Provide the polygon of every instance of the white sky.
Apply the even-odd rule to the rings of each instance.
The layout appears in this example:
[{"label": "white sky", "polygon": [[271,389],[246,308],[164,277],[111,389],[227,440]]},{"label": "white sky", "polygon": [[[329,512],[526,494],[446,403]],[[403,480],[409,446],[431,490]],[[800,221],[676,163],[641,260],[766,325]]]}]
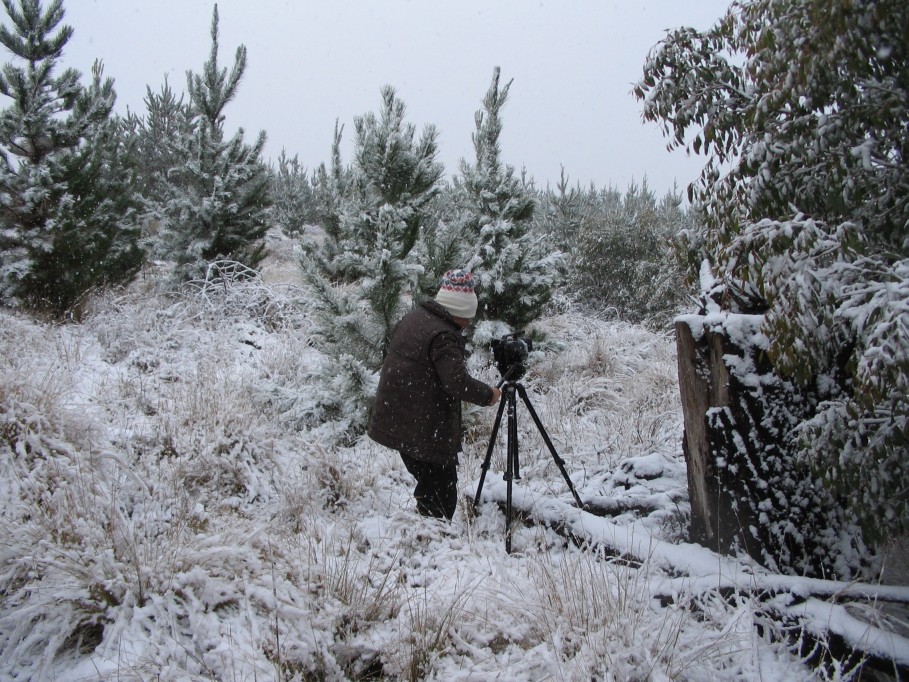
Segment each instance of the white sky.
[{"label": "white sky", "polygon": [[[728,7],[728,0],[624,0],[321,0],[222,0],[218,3],[220,19],[220,65],[231,67],[239,44],[247,46],[248,68],[236,100],[225,109],[228,128],[243,127],[249,141],[261,130],[268,132],[267,159],[275,159],[283,148],[310,170],[329,158],[334,121],[344,124],[344,162],[350,161],[354,117],[380,108],[380,87],[390,83],[407,106],[407,119],[420,129],[431,122],[440,130],[440,159],[449,175],[457,172],[459,159],[473,160],[474,113],[480,108],[495,66],[501,66],[503,82],[514,80],[503,115],[502,160],[527,171],[541,186],[558,181],[561,163],[573,182],[623,188],[646,177],[652,189],[662,195],[677,180],[681,190],[696,177],[703,160],[680,151],[668,152],[657,124],[641,122],[641,105],[629,92],[639,78],[647,52],[672,28],[686,24],[704,30]],[[76,29],[62,62],[83,72],[86,81],[95,57],[104,60],[106,75],[115,78],[119,111],[143,112],[147,84],[157,93],[166,73],[174,90],[184,91],[187,69],[200,73],[210,49],[211,0],[65,0],[66,22]]]}]

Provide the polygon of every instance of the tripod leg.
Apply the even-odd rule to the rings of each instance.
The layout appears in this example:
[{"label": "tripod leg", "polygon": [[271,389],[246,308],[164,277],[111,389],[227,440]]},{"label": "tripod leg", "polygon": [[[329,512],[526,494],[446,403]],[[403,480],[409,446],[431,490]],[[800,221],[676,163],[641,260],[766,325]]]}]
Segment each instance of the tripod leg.
[{"label": "tripod leg", "polygon": [[521,480],[519,460],[519,442],[516,411],[516,398],[513,388],[510,395],[510,404],[508,410],[508,435],[509,451],[512,462],[512,475],[514,480]]},{"label": "tripod leg", "polygon": [[491,459],[506,403],[503,399],[499,407],[490,438],[485,458],[481,466],[481,474],[478,486],[474,500],[474,508],[476,509],[479,504],[482,490],[487,472],[490,466]]},{"label": "tripod leg", "polygon": [[521,397],[529,412],[554,460],[569,488],[579,508],[584,510],[584,505],[576,491],[574,486],[564,466],[565,462],[558,454],[550,438],[529,399],[526,390],[523,385],[517,383],[516,388],[520,393]]},{"label": "tripod leg", "polygon": [[518,477],[518,450],[515,389],[513,385],[509,385],[506,389],[506,394],[508,405],[507,441],[507,462],[505,476],[507,487],[506,504],[505,545],[506,553],[511,554],[512,534],[512,517],[513,509],[512,502],[513,480]]}]

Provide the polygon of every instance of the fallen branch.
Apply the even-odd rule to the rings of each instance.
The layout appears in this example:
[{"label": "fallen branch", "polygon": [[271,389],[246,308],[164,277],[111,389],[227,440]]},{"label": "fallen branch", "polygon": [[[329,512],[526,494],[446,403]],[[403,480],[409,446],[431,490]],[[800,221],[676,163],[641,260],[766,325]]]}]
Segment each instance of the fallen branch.
[{"label": "fallen branch", "polygon": [[[641,521],[621,525],[582,510],[563,500],[538,498],[526,486],[513,489],[512,505],[515,511],[599,552],[637,564],[654,566],[663,570],[668,576],[651,578],[651,597],[664,603],[685,601],[708,592],[750,596],[760,601],[766,614],[776,614],[779,622],[796,621],[803,630],[812,636],[827,641],[831,636],[842,639],[848,649],[897,671],[901,675],[909,675],[909,638],[857,617],[849,610],[850,604],[874,605],[880,603],[909,604],[909,587],[838,581],[782,575],[769,572],[749,558],[740,559],[718,554],[702,546],[689,543],[672,544],[655,538]],[[504,482],[488,486],[484,491],[484,500],[504,504],[507,490]]]}]

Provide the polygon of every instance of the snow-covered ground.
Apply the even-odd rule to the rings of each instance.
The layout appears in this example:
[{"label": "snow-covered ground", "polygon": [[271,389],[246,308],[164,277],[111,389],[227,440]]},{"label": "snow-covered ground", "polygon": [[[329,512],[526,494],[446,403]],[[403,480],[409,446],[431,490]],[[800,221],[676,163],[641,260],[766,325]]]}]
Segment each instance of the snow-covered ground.
[{"label": "snow-covered ground", "polygon": [[[471,409],[460,470],[461,504],[452,524],[420,518],[414,511],[410,478],[396,454],[363,438],[351,447],[334,447],[300,426],[288,404],[318,358],[309,341],[309,320],[301,291],[283,276],[165,296],[150,273],[125,292],[101,298],[84,324],[46,326],[9,312],[0,312],[0,678],[23,680],[295,680],[369,678],[459,680],[799,680],[847,677],[836,665],[817,671],[780,638],[768,612],[825,625],[907,665],[909,639],[867,626],[868,616],[807,595],[890,589],[770,576],[748,561],[725,558],[685,542],[688,505],[673,339],[640,328],[569,313],[546,318],[539,326],[549,338],[523,381],[588,511],[577,510],[565,482],[522,404],[517,405],[522,479],[514,484],[516,515],[512,554],[504,552],[504,442],[496,451],[477,511],[471,506],[496,410]],[[471,358],[472,371],[491,382],[498,376],[481,352]],[[279,263],[268,272],[293,273]]]}]

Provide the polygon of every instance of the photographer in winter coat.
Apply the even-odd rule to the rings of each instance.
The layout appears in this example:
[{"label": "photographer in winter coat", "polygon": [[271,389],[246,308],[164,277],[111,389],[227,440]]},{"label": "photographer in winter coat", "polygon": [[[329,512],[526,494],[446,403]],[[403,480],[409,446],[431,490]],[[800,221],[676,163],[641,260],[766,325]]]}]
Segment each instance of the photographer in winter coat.
[{"label": "photographer in winter coat", "polygon": [[394,328],[381,374],[368,435],[380,444],[399,451],[406,468],[417,479],[414,494],[421,515],[451,519],[457,506],[457,470],[458,454],[461,449],[461,400],[488,407],[497,403],[501,395],[500,390],[470,377],[465,364],[465,342],[462,333],[476,314],[478,304],[472,273],[454,269],[445,274],[435,299],[427,299],[402,319]]}]

